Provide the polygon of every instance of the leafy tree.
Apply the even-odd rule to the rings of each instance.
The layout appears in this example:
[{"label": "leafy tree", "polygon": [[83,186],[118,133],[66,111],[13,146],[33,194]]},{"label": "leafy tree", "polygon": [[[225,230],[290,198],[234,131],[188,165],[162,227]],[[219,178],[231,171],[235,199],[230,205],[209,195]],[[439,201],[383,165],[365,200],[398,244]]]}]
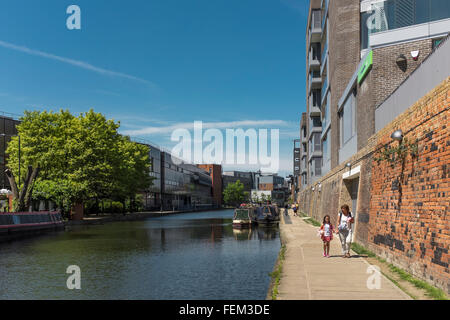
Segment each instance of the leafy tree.
[{"label": "leafy tree", "polygon": [[248,198],[248,192],[244,192],[244,185],[239,181],[241,180],[237,180],[235,183],[231,183],[227,185],[227,186],[223,192],[223,195],[225,204],[234,206],[238,206]]},{"label": "leafy tree", "polygon": [[[32,166],[39,169],[39,176],[34,184],[28,186],[28,195],[32,194],[35,199],[45,197],[54,201],[62,208],[91,199],[113,198],[123,200],[134,197],[136,193],[149,187],[151,183],[149,172],[150,163],[148,147],[132,142],[126,137],[119,135],[118,130],[120,124],[106,119],[104,115],[91,110],[76,117],[68,111],[61,110],[60,112],[25,112],[17,129],[21,139],[21,172],[26,173],[25,166]],[[8,163],[13,179],[18,173],[18,157],[12,155],[17,155],[18,140],[15,136],[9,144],[7,152],[10,156]],[[22,173],[21,181],[25,181]]]},{"label": "leafy tree", "polygon": [[267,197],[266,194],[262,193],[261,196],[261,202],[264,203],[267,201]]}]

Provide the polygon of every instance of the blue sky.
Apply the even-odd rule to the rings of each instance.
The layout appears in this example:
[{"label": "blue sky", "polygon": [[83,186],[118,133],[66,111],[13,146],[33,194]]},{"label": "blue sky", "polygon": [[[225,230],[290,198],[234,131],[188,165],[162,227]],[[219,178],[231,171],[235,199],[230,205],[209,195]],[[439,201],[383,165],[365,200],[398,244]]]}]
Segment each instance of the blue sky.
[{"label": "blue sky", "polygon": [[[221,122],[222,127],[239,128],[239,121],[247,121],[243,128],[280,128],[280,173],[285,174],[292,170],[292,140],[298,136],[300,115],[305,109],[305,37],[307,0],[148,0],[110,1],[58,0],[26,1],[1,1],[0,14],[0,111],[20,114],[25,110],[57,110],[65,108],[77,113],[93,109],[121,122],[121,132],[150,140],[169,149],[172,145],[169,129],[199,120],[206,123]],[[81,30],[67,30],[66,25],[66,7],[76,3],[81,9]]]}]

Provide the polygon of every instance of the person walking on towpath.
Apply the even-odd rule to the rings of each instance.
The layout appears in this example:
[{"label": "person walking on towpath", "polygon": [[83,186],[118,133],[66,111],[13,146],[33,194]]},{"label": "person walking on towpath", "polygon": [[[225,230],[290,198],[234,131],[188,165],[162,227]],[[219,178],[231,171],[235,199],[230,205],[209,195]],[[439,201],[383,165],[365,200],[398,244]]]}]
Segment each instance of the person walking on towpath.
[{"label": "person walking on towpath", "polygon": [[341,206],[341,210],[339,213],[337,221],[338,229],[339,236],[342,248],[343,258],[349,258],[353,232],[353,228],[352,228],[354,221],[348,205],[345,204]]},{"label": "person walking on towpath", "polygon": [[323,220],[323,223],[319,230],[320,235],[323,242],[323,250],[324,248],[323,256],[328,258],[330,257],[329,253],[330,249],[330,243],[333,238],[334,227],[331,223],[329,215],[326,215]]},{"label": "person walking on towpath", "polygon": [[297,216],[297,211],[298,209],[297,204],[294,203],[292,206],[293,212],[294,212],[294,216]]}]

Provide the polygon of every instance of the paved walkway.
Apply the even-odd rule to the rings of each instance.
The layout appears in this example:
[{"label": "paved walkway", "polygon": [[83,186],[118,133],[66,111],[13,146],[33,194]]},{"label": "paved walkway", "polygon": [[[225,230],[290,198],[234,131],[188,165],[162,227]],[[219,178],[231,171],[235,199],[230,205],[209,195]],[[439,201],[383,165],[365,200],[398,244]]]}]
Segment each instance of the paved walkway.
[{"label": "paved walkway", "polygon": [[331,299],[360,300],[397,300],[412,299],[381,274],[381,289],[367,289],[367,280],[370,275],[367,271],[369,264],[365,259],[354,254],[353,258],[343,258],[339,239],[335,236],[330,247],[330,258],[323,257],[323,243],[317,235],[318,228],[306,223],[301,217],[294,217],[290,211],[290,216],[286,217],[283,215],[280,225],[281,235],[286,248],[285,258],[279,288],[278,300],[327,300]]}]

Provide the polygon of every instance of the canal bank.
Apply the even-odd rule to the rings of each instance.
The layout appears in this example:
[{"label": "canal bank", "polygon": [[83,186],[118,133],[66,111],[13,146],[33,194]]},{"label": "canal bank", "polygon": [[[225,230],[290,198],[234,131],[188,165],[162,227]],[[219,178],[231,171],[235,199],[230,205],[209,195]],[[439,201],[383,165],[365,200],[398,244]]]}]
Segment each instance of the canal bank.
[{"label": "canal bank", "polygon": [[272,299],[274,286],[277,292],[276,299],[283,300],[336,300],[340,299],[347,300],[407,300],[412,299],[393,283],[380,273],[380,285],[378,289],[368,289],[368,278],[375,272],[370,272],[370,265],[362,256],[354,254],[351,259],[343,259],[339,242],[336,236],[331,245],[330,250],[331,258],[323,258],[323,243],[317,235],[318,228],[306,223],[302,217],[294,217],[291,210],[290,215],[281,217],[280,228],[280,240],[285,249],[284,254],[279,256],[277,263],[283,265],[278,275],[278,280],[274,276],[266,299]]},{"label": "canal bank", "polygon": [[87,225],[91,225],[102,224],[110,222],[127,221],[135,221],[144,220],[150,218],[187,213],[203,212],[212,211],[221,211],[227,209],[219,208],[215,209],[194,210],[167,211],[160,211],[138,212],[122,214],[107,214],[99,216],[88,216],[81,220],[70,220],[66,222],[66,226]]}]

